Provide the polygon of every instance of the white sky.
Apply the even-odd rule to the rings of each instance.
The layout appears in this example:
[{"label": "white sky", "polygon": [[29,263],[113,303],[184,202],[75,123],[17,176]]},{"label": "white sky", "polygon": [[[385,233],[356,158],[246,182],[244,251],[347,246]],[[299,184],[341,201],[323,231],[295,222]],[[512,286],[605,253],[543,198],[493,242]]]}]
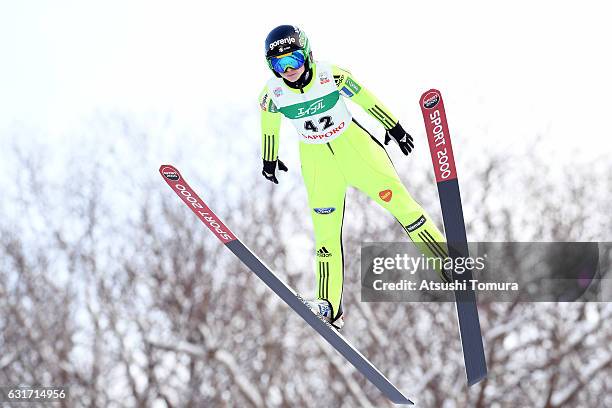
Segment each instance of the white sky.
[{"label": "white sky", "polygon": [[117,109],[132,112],[169,112],[180,122],[201,126],[199,120],[210,107],[257,112],[256,98],[270,74],[263,58],[263,41],[268,31],[281,23],[299,24],[309,35],[315,57],[347,68],[395,112],[407,129],[424,134],[418,103],[420,94],[433,86],[443,91],[452,133],[477,138],[503,149],[526,143],[537,134],[543,134],[556,149],[570,157],[573,147],[579,147],[589,157],[610,151],[609,109],[608,95],[612,94],[610,39],[612,35],[609,2],[463,2],[363,2],[345,1],[323,2],[283,2],[129,1],[3,1],[0,12],[0,132],[18,121],[53,135],[66,131],[98,109]]}]

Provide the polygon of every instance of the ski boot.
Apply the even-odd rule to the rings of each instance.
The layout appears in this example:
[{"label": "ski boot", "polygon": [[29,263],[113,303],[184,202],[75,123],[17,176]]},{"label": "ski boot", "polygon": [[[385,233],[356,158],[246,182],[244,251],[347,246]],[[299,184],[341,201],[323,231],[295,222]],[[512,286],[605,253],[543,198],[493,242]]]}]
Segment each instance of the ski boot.
[{"label": "ski boot", "polygon": [[339,331],[343,327],[344,322],[343,313],[334,320],[332,320],[332,316],[333,310],[331,306],[330,302],[325,299],[316,299],[312,300],[305,300],[306,305],[310,308],[313,312],[321,317]]}]

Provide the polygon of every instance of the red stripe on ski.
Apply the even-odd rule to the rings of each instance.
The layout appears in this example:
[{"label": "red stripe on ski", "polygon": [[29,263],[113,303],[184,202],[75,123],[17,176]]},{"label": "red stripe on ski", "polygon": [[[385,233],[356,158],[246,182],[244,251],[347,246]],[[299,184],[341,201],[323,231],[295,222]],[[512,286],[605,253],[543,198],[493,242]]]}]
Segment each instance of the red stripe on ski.
[{"label": "red stripe on ski", "polygon": [[236,240],[236,238],[232,233],[183,179],[178,170],[174,167],[170,165],[162,165],[159,170],[164,179],[173,190],[198,217],[224,244]]},{"label": "red stripe on ski", "polygon": [[440,92],[434,88],[421,95],[420,103],[426,128],[429,145],[437,183],[457,178],[453,152],[443,101]]}]

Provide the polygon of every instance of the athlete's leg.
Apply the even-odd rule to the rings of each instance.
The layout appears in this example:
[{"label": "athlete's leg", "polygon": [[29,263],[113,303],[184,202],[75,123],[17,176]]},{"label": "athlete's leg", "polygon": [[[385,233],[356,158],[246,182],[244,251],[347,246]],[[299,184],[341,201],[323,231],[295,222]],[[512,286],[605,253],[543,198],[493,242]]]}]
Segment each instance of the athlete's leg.
[{"label": "athlete's leg", "polygon": [[342,238],[342,226],[344,210],[344,198],[347,185],[330,148],[325,145],[314,145],[300,144],[300,154],[302,165],[302,172],[308,195],[308,199],[314,227],[316,245],[315,250],[316,261],[315,266],[317,281],[316,297],[330,301],[332,309],[332,320],[339,319],[342,313],[343,267]]},{"label": "athlete's leg", "polygon": [[[435,225],[429,216],[417,201],[413,199],[401,181],[382,145],[362,128],[354,123],[345,133],[347,147],[352,151],[355,158],[350,166],[348,182],[364,192],[395,216],[410,238],[425,256],[435,258],[439,257],[445,258],[447,253],[444,236]],[[443,270],[438,271],[441,275]]]}]

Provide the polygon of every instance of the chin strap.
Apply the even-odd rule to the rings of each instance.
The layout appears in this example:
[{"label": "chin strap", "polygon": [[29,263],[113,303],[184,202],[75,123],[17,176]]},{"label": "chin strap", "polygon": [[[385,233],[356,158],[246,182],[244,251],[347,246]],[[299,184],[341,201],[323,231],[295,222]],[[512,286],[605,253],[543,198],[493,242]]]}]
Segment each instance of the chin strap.
[{"label": "chin strap", "polygon": [[298,89],[303,88],[308,85],[312,77],[312,69],[310,66],[310,64],[306,63],[307,65],[305,70],[303,74],[299,77],[297,81],[292,83],[284,79],[283,80],[285,84],[289,87],[294,89]]},{"label": "chin strap", "polygon": [[299,78],[297,82],[301,84],[299,85],[305,86],[310,82],[312,75],[312,70],[308,63],[308,65],[305,70],[305,71],[300,78]]}]

